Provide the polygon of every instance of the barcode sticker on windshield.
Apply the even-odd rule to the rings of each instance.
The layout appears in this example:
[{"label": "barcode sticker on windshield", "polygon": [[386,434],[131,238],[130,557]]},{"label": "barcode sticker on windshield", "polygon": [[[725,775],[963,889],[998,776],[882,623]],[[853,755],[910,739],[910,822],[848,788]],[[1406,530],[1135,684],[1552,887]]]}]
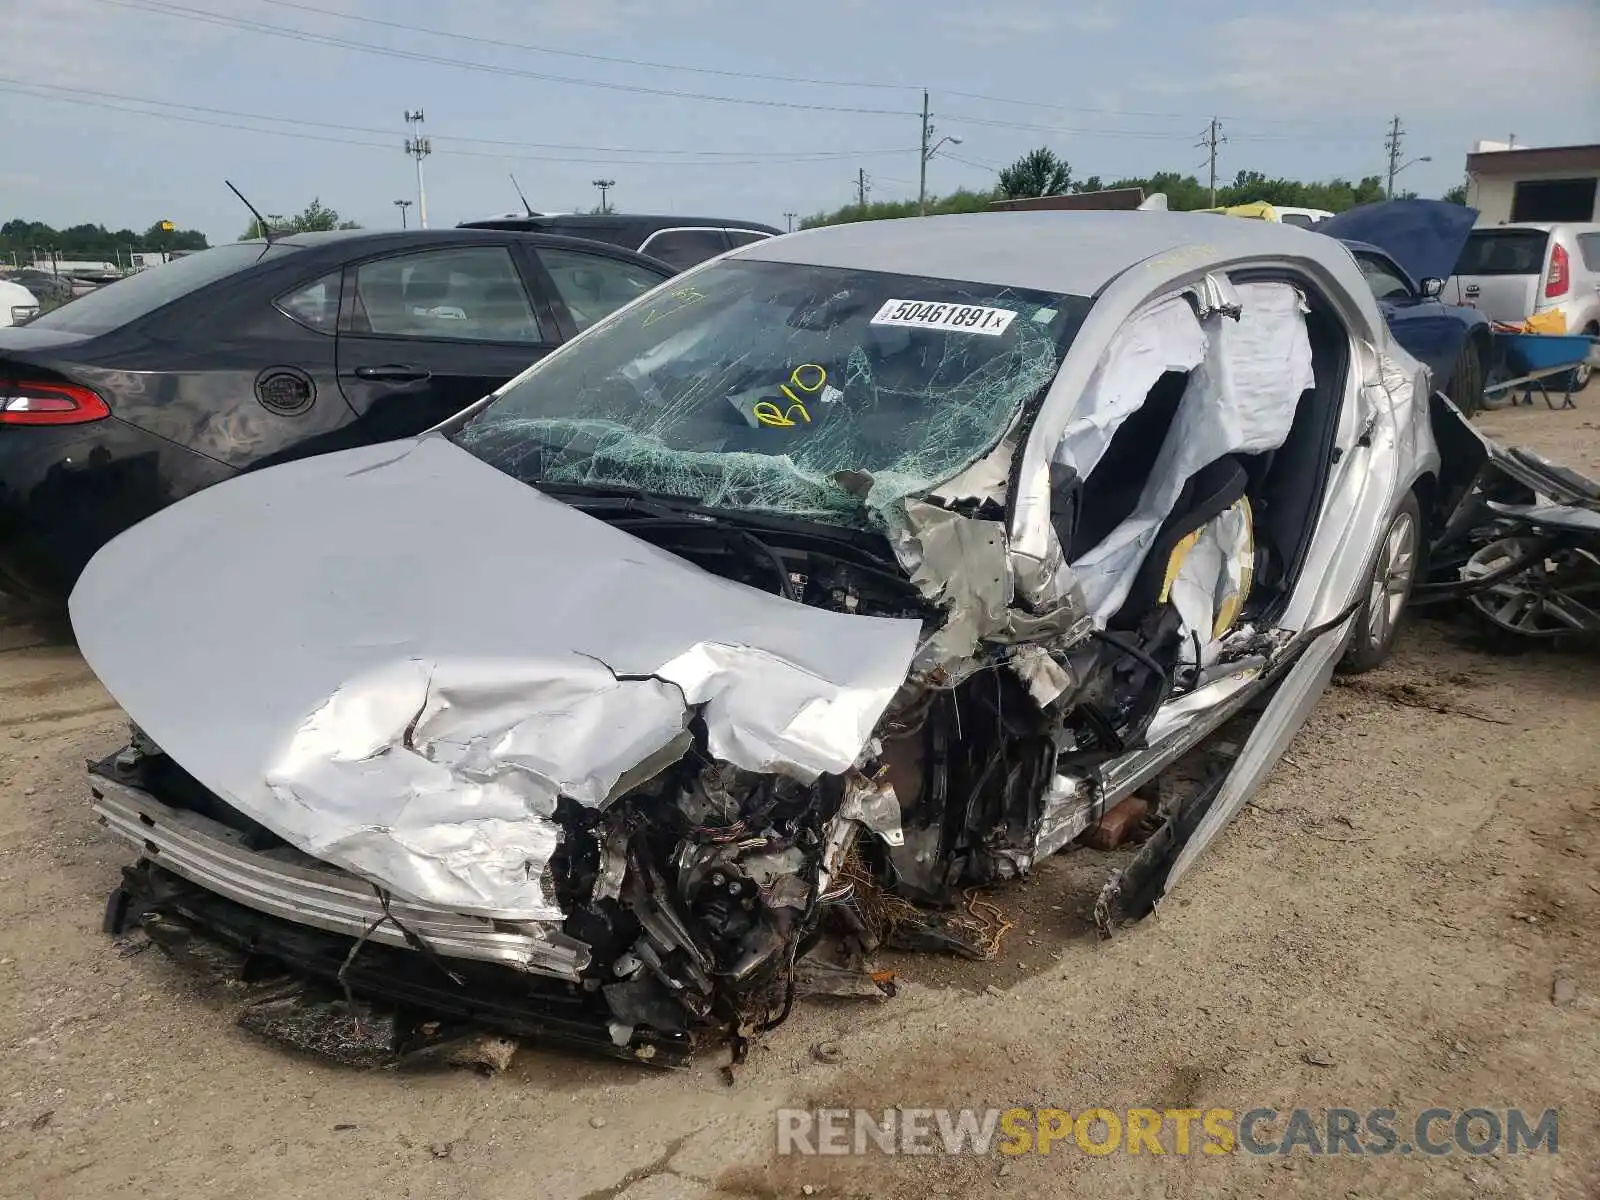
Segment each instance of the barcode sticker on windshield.
[{"label": "barcode sticker on windshield", "polygon": [[993,307],[890,299],[884,303],[870,324],[943,330],[998,336],[1004,332],[1017,315],[1016,311]]}]

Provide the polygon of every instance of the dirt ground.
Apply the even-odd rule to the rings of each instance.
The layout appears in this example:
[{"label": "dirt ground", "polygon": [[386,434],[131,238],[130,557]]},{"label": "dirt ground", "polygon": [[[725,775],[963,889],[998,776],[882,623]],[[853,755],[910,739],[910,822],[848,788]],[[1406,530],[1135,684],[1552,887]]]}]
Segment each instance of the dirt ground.
[{"label": "dirt ground", "polygon": [[[719,1054],[683,1073],[652,1072],[525,1047],[504,1074],[356,1072],[293,1056],[234,1027],[230,1002],[152,952],[122,957],[99,929],[104,901],[128,855],[90,820],[82,762],[121,744],[122,718],[73,648],[13,622],[0,635],[0,1195],[8,1197],[333,1197],[636,1200],[724,1197],[1032,1197],[1090,1193],[1111,1197],[1600,1197],[1600,657],[1533,653],[1497,658],[1450,621],[1412,619],[1384,670],[1329,691],[1257,800],[1155,917],[1103,943],[1075,915],[1053,907],[1052,870],[992,896],[1016,921],[997,963],[976,967],[927,958],[903,961],[900,995],[880,1004],[806,1005],[756,1049],[731,1086],[721,1079]],[[1559,1154],[1427,1157],[1090,1156],[1058,1148],[1050,1156],[814,1159],[776,1156],[774,1110],[784,1105],[1229,1108],[1558,1108]],[[1600,392],[1572,412],[1520,409],[1488,414],[1483,427],[1600,476]]]}]

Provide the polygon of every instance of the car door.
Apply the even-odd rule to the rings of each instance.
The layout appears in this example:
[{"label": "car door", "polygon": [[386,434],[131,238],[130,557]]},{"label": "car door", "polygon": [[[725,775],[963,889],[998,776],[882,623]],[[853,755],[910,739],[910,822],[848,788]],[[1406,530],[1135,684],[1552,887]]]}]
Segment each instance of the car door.
[{"label": "car door", "polygon": [[610,255],[600,250],[593,251],[545,246],[536,252],[550,295],[553,315],[563,339],[575,336],[605,316],[672,277],[671,273],[628,257]]},{"label": "car door", "polygon": [[522,250],[509,242],[450,245],[397,253],[361,261],[348,268],[337,351],[339,385],[356,415],[365,442],[416,435],[475,402],[554,348],[560,339],[553,317],[536,288],[530,288]]}]

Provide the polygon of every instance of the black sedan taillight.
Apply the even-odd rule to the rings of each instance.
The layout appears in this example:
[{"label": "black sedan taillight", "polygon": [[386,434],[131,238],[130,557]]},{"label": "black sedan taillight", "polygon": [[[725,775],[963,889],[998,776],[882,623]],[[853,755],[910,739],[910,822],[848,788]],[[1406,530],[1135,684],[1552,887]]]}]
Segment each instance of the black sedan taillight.
[{"label": "black sedan taillight", "polygon": [[86,423],[110,417],[110,411],[105,401],[91,389],[68,383],[19,380],[11,383],[0,382],[0,426],[27,425],[65,425]]}]

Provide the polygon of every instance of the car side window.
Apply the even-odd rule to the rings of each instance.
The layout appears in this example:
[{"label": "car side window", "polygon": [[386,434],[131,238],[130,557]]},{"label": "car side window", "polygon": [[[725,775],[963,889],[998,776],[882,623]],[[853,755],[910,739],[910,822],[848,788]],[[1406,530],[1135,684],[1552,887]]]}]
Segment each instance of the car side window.
[{"label": "car side window", "polygon": [[730,246],[739,247],[772,237],[772,235],[756,231],[733,229],[725,229],[724,232],[727,236]]},{"label": "car side window", "polygon": [[500,246],[472,246],[415,252],[366,262],[357,267],[352,331],[413,338],[535,343],[547,341],[508,249]]},{"label": "car side window", "polygon": [[665,276],[634,263],[601,255],[562,249],[540,249],[539,255],[557,293],[569,312],[579,333],[608,314],[658,285]]},{"label": "car side window", "polygon": [[714,228],[663,229],[651,236],[640,248],[640,252],[663,261],[680,270],[686,269],[729,249],[722,230]]},{"label": "car side window", "polygon": [[1357,261],[1375,298],[1379,300],[1397,300],[1409,298],[1411,294],[1411,287],[1391,264],[1369,255],[1357,255]]},{"label": "car side window", "polygon": [[278,310],[295,322],[316,332],[333,335],[337,330],[343,269],[334,271],[277,298],[274,305]]},{"label": "car side window", "polygon": [[1600,274],[1600,232],[1578,235],[1577,242],[1582,260],[1587,270],[1593,273]]}]

